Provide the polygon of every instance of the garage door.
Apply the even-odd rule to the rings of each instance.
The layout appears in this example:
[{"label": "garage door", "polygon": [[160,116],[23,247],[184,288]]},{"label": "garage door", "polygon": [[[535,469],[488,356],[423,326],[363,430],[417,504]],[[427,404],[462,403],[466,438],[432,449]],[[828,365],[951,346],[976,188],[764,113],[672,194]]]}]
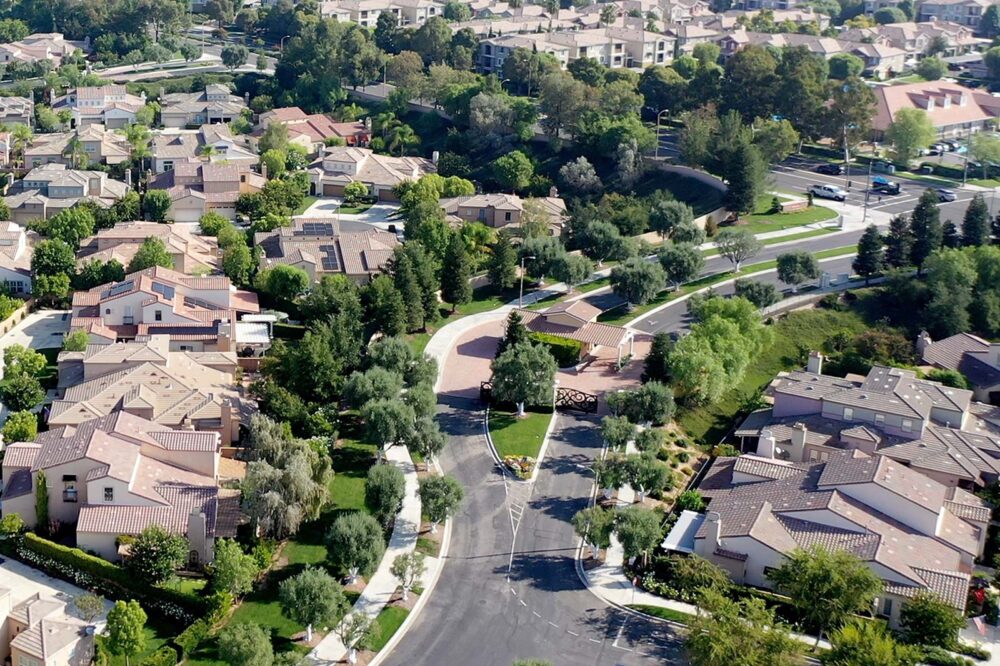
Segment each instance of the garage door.
[{"label": "garage door", "polygon": [[391,189],[381,189],[378,195],[378,199],[382,201],[390,201],[394,202],[399,200],[397,196],[395,195]]},{"label": "garage door", "polygon": [[339,185],[329,184],[324,184],[323,189],[323,196],[343,196],[344,192],[344,187]]}]

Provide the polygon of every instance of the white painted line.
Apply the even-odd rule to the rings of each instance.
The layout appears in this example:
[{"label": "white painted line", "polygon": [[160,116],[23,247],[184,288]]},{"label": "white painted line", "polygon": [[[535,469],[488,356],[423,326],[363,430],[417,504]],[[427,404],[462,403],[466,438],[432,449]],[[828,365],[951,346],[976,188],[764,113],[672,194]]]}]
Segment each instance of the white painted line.
[{"label": "white painted line", "polygon": [[519,602],[522,606],[527,607],[527,605],[523,600],[519,599]]},{"label": "white painted line", "polygon": [[558,625],[550,621],[548,623],[549,625],[558,629],[559,628]]},{"label": "white painted line", "polygon": [[628,618],[626,618],[620,627],[612,644],[613,647],[618,647],[617,644],[623,633],[625,627],[628,621]]},{"label": "white painted line", "polygon": [[597,639],[589,638],[590,641],[594,643],[601,643],[601,641]]},{"label": "white painted line", "polygon": [[540,618],[542,616],[535,611],[532,611],[532,614],[536,617]]},{"label": "white painted line", "polygon": [[567,629],[566,632],[571,635],[577,637],[581,634],[578,633]]},{"label": "white painted line", "polygon": [[515,596],[517,596],[517,594],[516,590],[512,587],[510,589],[512,594]]}]

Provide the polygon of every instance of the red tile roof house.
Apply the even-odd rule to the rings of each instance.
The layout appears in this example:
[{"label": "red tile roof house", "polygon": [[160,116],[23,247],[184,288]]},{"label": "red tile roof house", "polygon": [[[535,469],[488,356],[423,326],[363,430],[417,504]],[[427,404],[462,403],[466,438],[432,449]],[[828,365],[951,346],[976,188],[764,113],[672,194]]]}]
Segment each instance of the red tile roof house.
[{"label": "red tile roof house", "polygon": [[166,189],[173,202],[168,213],[168,219],[178,222],[197,222],[206,212],[215,212],[231,220],[236,217],[236,202],[241,194],[261,191],[266,183],[265,177],[250,170],[246,165],[189,162],[175,164],[173,169],[156,175],[149,184],[150,189]]},{"label": "red tile roof house", "polygon": [[32,528],[35,524],[36,477],[40,471],[46,476],[50,520],[59,524],[75,524],[77,546],[112,561],[118,559],[117,538],[121,535],[135,535],[154,524],[187,538],[193,563],[208,563],[214,558],[214,539],[234,536],[240,517],[238,492],[218,488],[220,443],[219,434],[173,430],[121,411],[77,425],[63,427],[39,434],[35,441],[9,444],[3,461],[4,493],[0,505],[3,515],[17,514]]},{"label": "red tile roof house", "polygon": [[37,592],[15,603],[16,595],[24,594],[25,590],[21,589],[0,588],[0,654],[7,664],[42,664],[46,666],[60,666],[64,664],[92,664],[94,653],[94,625],[71,615],[67,605],[68,597],[61,598]]},{"label": "red tile roof house", "polygon": [[1000,100],[985,92],[971,89],[958,84],[944,81],[931,81],[919,83],[873,87],[876,101],[876,112],[872,122],[872,140],[881,140],[898,112],[905,108],[924,110],[939,136],[946,137],[981,130],[989,126],[1000,113]]},{"label": "red tile roof house", "polygon": [[[146,239],[152,237],[160,239],[164,244],[173,261],[173,269],[179,273],[192,274],[219,268],[219,248],[214,238],[194,234],[185,225],[167,225],[154,222],[134,221],[118,223],[113,228],[98,230],[96,235],[82,241],[77,263],[81,268],[91,261],[106,262],[113,259],[127,267]],[[0,231],[4,227],[0,222]]]},{"label": "red tile roof house", "polygon": [[516,309],[528,331],[562,337],[582,343],[581,355],[593,353],[599,346],[617,349],[618,361],[621,361],[626,342],[629,346],[628,355],[633,353],[634,336],[632,331],[627,328],[596,322],[596,318],[602,313],[600,309],[582,300],[560,303],[541,311],[522,309]]},{"label": "red tile roof house", "polygon": [[127,275],[124,281],[100,286],[88,291],[76,291],[73,296],[71,330],[83,329],[88,332],[92,343],[105,343],[134,339],[139,335],[170,335],[170,351],[234,351],[240,343],[238,317],[260,312],[256,293],[236,289],[225,276],[192,277],[159,266]]},{"label": "red tile roof house", "polygon": [[350,122],[337,122],[323,114],[307,114],[298,107],[285,107],[268,111],[260,115],[258,126],[249,136],[250,145],[256,150],[261,136],[272,123],[279,123],[287,126],[289,144],[300,146],[313,156],[321,154],[328,139],[341,139],[346,146],[367,146],[371,139],[371,128],[369,122],[356,121]]},{"label": "red tile roof house", "polygon": [[346,185],[352,182],[361,182],[367,186],[371,195],[383,201],[398,201],[393,189],[405,180],[417,180],[423,175],[437,172],[435,163],[424,158],[407,156],[401,157],[377,154],[366,148],[334,146],[325,149],[321,159],[313,163],[309,168],[311,194],[319,196],[343,196]]}]

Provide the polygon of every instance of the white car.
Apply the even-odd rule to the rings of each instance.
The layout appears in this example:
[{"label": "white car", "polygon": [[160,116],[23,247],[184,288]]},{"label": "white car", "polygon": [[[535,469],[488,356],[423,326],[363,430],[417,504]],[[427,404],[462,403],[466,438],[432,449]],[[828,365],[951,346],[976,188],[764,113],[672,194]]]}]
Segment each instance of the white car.
[{"label": "white car", "polygon": [[810,187],[808,191],[815,197],[834,200],[841,202],[845,201],[847,197],[847,192],[838,186],[822,184],[815,184]]}]

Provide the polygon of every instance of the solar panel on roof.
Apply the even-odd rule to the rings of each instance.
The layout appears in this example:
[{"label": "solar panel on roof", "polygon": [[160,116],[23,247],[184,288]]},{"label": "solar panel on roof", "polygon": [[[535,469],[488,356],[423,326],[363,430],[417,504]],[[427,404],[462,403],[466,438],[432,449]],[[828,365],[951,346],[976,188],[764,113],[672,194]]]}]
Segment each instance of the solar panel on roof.
[{"label": "solar panel on roof", "polygon": [[336,247],[333,245],[323,245],[318,248],[322,254],[321,260],[321,264],[324,271],[335,271],[339,269],[339,264],[337,257]]},{"label": "solar panel on roof", "polygon": [[113,297],[132,290],[134,285],[132,280],[129,280],[115,285],[111,287],[108,293],[108,297]]},{"label": "solar panel on roof", "polygon": [[162,295],[167,300],[172,300],[175,293],[174,287],[153,281],[152,288],[153,291]]},{"label": "solar panel on roof", "polygon": [[302,224],[301,232],[296,232],[297,235],[310,236],[331,236],[334,234],[333,223],[307,222]]}]

